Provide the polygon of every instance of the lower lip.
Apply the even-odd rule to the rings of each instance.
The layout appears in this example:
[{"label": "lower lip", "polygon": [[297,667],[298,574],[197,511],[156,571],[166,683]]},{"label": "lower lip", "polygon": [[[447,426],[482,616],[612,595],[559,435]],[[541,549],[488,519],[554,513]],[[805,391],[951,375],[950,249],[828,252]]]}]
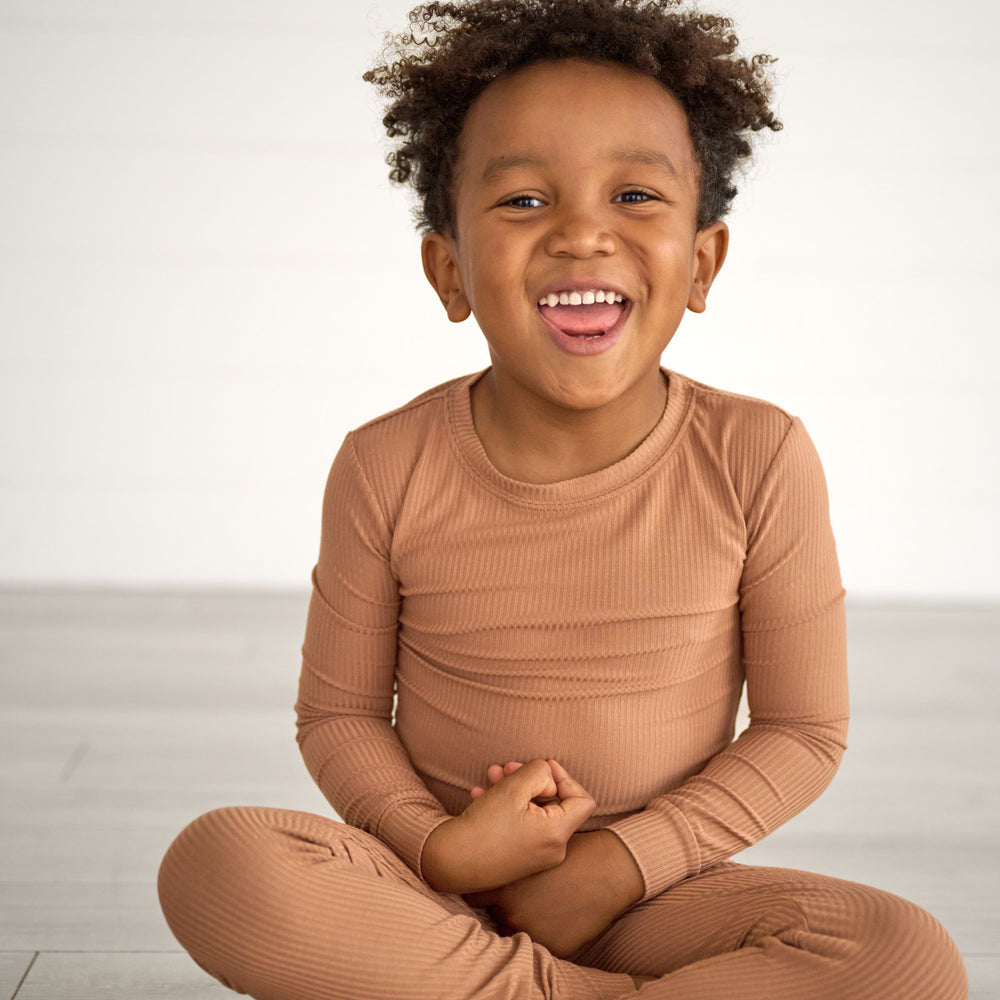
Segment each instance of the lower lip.
[{"label": "lower lip", "polygon": [[602,334],[594,336],[567,334],[553,324],[539,311],[539,315],[552,342],[565,353],[576,356],[589,357],[601,354],[611,349],[618,341],[625,324],[631,313],[632,304],[630,301],[619,319],[614,325]]}]

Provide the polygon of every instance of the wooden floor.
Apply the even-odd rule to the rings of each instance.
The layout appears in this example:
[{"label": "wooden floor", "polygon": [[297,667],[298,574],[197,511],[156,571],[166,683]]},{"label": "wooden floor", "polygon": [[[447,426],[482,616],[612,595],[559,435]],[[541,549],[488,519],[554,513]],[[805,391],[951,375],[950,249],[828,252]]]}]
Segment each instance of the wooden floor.
[{"label": "wooden floor", "polygon": [[[153,883],[159,859],[175,833],[196,814],[221,804],[260,803],[317,811],[328,809],[301,764],[294,741],[292,711],[306,604],[305,595],[193,595],[20,593],[0,591],[0,1000],[147,1000],[198,1000],[232,996],[180,952],[159,914]],[[1000,608],[856,607],[850,609],[853,697],[851,746],[838,778],[817,804],[741,859],[811,869],[876,885],[913,899],[934,913],[952,933],[968,962],[974,1000],[1000,999],[1000,781],[997,751],[1000,669]]]}]

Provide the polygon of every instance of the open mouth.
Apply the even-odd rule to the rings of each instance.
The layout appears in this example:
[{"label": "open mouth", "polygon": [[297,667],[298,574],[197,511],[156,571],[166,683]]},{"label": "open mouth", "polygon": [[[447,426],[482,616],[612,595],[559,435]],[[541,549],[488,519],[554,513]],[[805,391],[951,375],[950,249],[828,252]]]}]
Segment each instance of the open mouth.
[{"label": "open mouth", "polygon": [[617,327],[630,305],[629,301],[613,290],[596,289],[565,291],[549,294],[541,298],[538,304],[539,311],[549,324],[567,336],[584,340],[601,338]]}]

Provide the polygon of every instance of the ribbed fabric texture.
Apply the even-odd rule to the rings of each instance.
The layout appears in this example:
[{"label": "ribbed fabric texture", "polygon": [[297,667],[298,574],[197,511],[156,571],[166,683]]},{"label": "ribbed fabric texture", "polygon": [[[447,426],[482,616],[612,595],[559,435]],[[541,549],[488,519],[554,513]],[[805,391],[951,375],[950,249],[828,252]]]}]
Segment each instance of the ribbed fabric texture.
[{"label": "ribbed fabric texture", "polygon": [[263,1000],[608,1000],[633,993],[632,981],[626,974],[587,969],[558,959],[524,935],[501,937],[458,896],[437,895],[380,842],[359,831],[318,815],[264,808],[226,808],[199,817],[178,836],[161,864],[158,885],[163,910],[176,937],[204,969],[235,991]]},{"label": "ribbed fabric texture", "polygon": [[[569,961],[557,959],[523,933],[506,938],[494,932],[482,911],[474,911],[458,896],[437,895],[379,840],[325,817],[274,809],[237,807],[217,810],[195,820],[175,839],[160,868],[159,896],[172,931],[200,965],[230,987],[260,1000],[618,1000],[635,997],[652,1000],[966,1000],[968,982],[956,948],[935,919],[911,903],[879,890],[810,873],[725,863],[629,910]],[[635,992],[630,975],[662,977]]]},{"label": "ribbed fabric texture", "polygon": [[[661,422],[629,457],[600,473],[548,486],[512,482],[491,467],[473,428],[469,396],[474,377],[450,383],[349,435],[330,472],[306,638],[298,711],[301,748],[310,770],[346,825],[318,816],[264,808],[223,808],[197,819],[175,840],[160,869],[160,897],[169,925],[197,962],[225,983],[260,1000],[603,1000],[636,995],[630,975],[658,976],[638,992],[651,1000],[965,1000],[967,981],[956,947],[929,914],[887,893],[807,873],[749,868],[723,860],[794,815],[824,788],[839,763],[848,722],[842,597],[820,463],[800,423],[771,405],[712,390],[668,372],[669,399]],[[590,828],[611,828],[630,849],[645,879],[646,897],[567,962],[521,933],[507,938],[460,897],[437,895],[419,876],[421,847],[432,828],[463,810],[490,763],[557,757],[598,800]],[[734,742],[734,718],[745,678],[753,721]]]},{"label": "ribbed fabric texture", "polygon": [[[343,820],[377,836],[418,872],[422,845],[434,826],[463,810],[490,763],[554,756],[595,796],[599,809],[584,829],[609,827],[625,842],[643,873],[647,900],[760,839],[815,798],[831,779],[843,751],[848,714],[842,593],[820,461],[800,422],[772,405],[719,391],[668,372],[668,402],[659,424],[625,460],[592,475],[549,485],[515,483],[491,466],[473,427],[469,391],[478,375],[451,382],[350,434],[333,464],[327,488],[297,710],[302,753],[312,774]],[[751,727],[734,741],[734,719],[745,678],[752,714]]]}]

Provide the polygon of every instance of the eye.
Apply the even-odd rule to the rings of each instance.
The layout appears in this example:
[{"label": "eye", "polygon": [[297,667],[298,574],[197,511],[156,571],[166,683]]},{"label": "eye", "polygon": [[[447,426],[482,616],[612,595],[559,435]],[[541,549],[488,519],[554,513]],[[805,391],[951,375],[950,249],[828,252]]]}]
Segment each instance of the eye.
[{"label": "eye", "polygon": [[616,196],[613,200],[615,203],[632,204],[642,204],[649,201],[658,200],[656,196],[649,192],[639,189],[630,189]]},{"label": "eye", "polygon": [[543,206],[543,202],[538,198],[534,196],[525,194],[515,196],[502,202],[500,206],[522,209],[538,208]]}]

